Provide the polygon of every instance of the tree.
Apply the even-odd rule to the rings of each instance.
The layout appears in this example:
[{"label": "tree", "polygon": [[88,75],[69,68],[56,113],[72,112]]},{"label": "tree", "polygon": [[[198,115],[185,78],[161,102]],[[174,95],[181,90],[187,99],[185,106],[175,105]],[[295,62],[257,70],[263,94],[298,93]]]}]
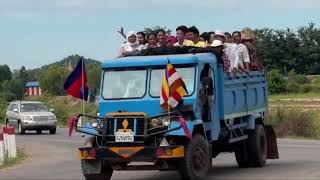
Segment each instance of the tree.
[{"label": "tree", "polygon": [[159,26],[155,26],[150,28],[145,28],[144,31],[146,34],[152,34],[150,33],[155,34],[157,34],[159,30],[163,30],[167,33],[165,34],[170,34],[171,32],[171,30],[164,26],[164,27]]},{"label": "tree", "polygon": [[100,65],[93,64],[89,64],[87,67],[87,77],[88,83],[91,93],[93,93],[93,95],[97,95],[100,85],[101,74],[101,70]]},{"label": "tree", "polygon": [[11,80],[12,78],[12,74],[8,65],[0,65],[0,85],[3,81],[7,80]]},{"label": "tree", "polygon": [[54,66],[52,68],[51,66],[48,70],[41,73],[39,80],[40,86],[42,89],[42,91],[48,94],[53,95],[61,95],[65,94],[64,91],[63,86],[67,76],[67,74],[63,67]]},{"label": "tree", "polygon": [[4,81],[1,86],[2,86],[3,92],[13,93],[12,94],[16,97],[13,99],[22,99],[24,97],[25,87],[25,83],[23,79],[22,79],[16,78],[18,79],[13,79]]}]

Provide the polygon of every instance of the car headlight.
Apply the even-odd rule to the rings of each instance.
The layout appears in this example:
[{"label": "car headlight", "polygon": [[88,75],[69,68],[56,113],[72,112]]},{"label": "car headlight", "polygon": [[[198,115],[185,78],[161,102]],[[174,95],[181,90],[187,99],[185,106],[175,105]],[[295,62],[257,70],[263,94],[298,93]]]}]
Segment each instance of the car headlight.
[{"label": "car headlight", "polygon": [[23,116],[22,119],[27,121],[32,120],[32,117],[30,116]]},{"label": "car headlight", "polygon": [[49,116],[49,120],[57,120],[56,117],[57,116]]}]

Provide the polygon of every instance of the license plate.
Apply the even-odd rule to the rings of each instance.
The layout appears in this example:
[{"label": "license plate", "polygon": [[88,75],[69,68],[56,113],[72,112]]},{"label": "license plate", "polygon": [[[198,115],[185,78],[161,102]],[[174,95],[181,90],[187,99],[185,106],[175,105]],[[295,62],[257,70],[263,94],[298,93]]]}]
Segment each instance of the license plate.
[{"label": "license plate", "polygon": [[116,132],[115,137],[115,141],[118,142],[132,142],[134,141],[134,137],[132,132]]},{"label": "license plate", "polygon": [[47,123],[45,122],[40,122],[42,121],[36,123],[39,125],[43,125]]}]

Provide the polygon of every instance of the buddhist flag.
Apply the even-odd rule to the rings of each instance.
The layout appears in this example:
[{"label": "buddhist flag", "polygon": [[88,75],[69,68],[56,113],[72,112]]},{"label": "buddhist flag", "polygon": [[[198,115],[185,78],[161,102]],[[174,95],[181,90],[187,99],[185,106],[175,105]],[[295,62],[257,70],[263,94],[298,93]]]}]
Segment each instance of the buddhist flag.
[{"label": "buddhist flag", "polygon": [[160,95],[160,106],[165,110],[169,110],[175,108],[178,104],[184,95],[187,95],[187,90],[184,82],[169,60],[166,68],[162,83]]},{"label": "buddhist flag", "polygon": [[66,90],[68,94],[76,98],[82,99],[83,100],[87,100],[88,98],[88,93],[89,89],[87,83],[87,79],[86,70],[83,57],[81,57],[81,58],[74,70],[68,77],[64,85],[64,89]]}]

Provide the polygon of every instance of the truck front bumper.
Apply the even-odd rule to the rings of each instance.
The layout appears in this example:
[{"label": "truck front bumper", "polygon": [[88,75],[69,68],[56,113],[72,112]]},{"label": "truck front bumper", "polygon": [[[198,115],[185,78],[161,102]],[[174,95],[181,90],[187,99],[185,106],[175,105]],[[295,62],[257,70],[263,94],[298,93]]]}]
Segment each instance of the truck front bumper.
[{"label": "truck front bumper", "polygon": [[134,161],[138,162],[139,161],[148,161],[152,162],[156,159],[161,159],[180,158],[184,157],[184,146],[180,145],[178,146],[153,147],[146,147],[142,146],[136,147],[109,147],[103,148],[83,147],[79,148],[80,159],[101,159],[111,161],[129,162]]}]

